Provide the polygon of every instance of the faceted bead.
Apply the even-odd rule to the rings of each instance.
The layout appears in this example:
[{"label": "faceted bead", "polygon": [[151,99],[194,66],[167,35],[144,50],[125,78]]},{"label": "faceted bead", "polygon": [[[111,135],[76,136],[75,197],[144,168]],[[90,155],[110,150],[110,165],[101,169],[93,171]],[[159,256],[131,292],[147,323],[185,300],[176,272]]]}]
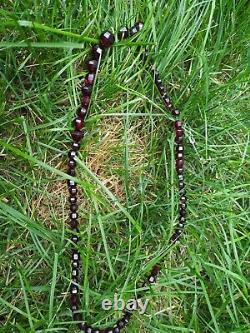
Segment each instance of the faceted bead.
[{"label": "faceted bead", "polygon": [[184,202],[180,202],[180,208],[183,210],[185,210],[187,206],[188,205]]},{"label": "faceted bead", "polygon": [[86,116],[87,112],[87,108],[83,107],[80,107],[77,112],[79,118],[84,119]]},{"label": "faceted bead", "polygon": [[176,136],[179,137],[183,137],[184,133],[185,132],[181,129],[177,129],[176,132]]},{"label": "faceted bead", "polygon": [[127,27],[122,27],[119,32],[118,35],[118,39],[121,40],[127,38],[129,35],[129,31]]},{"label": "faceted bead", "polygon": [[179,169],[183,168],[184,162],[184,160],[179,159],[177,160],[176,161],[176,168]]},{"label": "faceted bead", "polygon": [[89,60],[87,63],[87,67],[90,73],[96,73],[97,67],[98,67],[98,63],[94,58],[93,60]]},{"label": "faceted bead", "polygon": [[76,186],[76,184],[74,180],[67,180],[68,187],[75,186]]},{"label": "faceted bead", "polygon": [[73,142],[71,148],[72,146],[72,150],[76,151],[79,150],[80,146],[81,145],[77,142]]},{"label": "faceted bead", "polygon": [[71,293],[73,294],[77,294],[79,290],[79,288],[77,286],[73,285],[71,287]]},{"label": "faceted bead", "polygon": [[182,121],[178,120],[176,121],[175,122],[175,129],[177,130],[182,128]]},{"label": "faceted bead", "polygon": [[90,96],[83,96],[81,100],[81,103],[83,107],[87,108],[89,106],[90,102]]},{"label": "faceted bead", "polygon": [[70,160],[68,161],[68,165],[70,168],[74,168],[76,165],[76,164],[75,160]]},{"label": "faceted bead", "polygon": [[119,333],[120,332],[120,328],[119,327],[115,327],[114,329],[114,333]]},{"label": "faceted bead", "polygon": [[178,226],[178,228],[182,228],[180,229],[184,228],[184,224],[183,223],[179,223]]},{"label": "faceted bead", "polygon": [[184,181],[184,176],[182,175],[178,175],[179,182],[180,181]]},{"label": "faceted bead", "polygon": [[91,86],[83,86],[82,88],[82,92],[83,96],[90,96],[91,94],[91,90],[92,92]]},{"label": "faceted bead", "polygon": [[79,273],[79,270],[77,269],[72,269],[72,278],[77,277]]},{"label": "faceted bead", "polygon": [[100,57],[102,53],[102,48],[97,44],[93,46],[92,49],[92,54],[94,58],[94,59],[99,60]]},{"label": "faceted bead", "polygon": [[72,261],[72,267],[77,268],[79,268],[79,261]]},{"label": "faceted bead", "polygon": [[95,77],[95,74],[91,73],[88,73],[85,78],[85,84],[89,86],[93,85]]},{"label": "faceted bead", "polygon": [[69,203],[72,204],[76,204],[77,200],[77,197],[75,196],[70,196],[69,199]]},{"label": "faceted bead", "polygon": [[79,237],[77,235],[73,235],[71,238],[72,242],[77,243],[79,241]]},{"label": "faceted bead", "polygon": [[184,148],[182,144],[177,144],[176,148],[176,152],[177,154],[180,153],[184,153]]},{"label": "faceted bead", "polygon": [[185,223],[186,222],[186,218],[183,216],[182,215],[179,219],[180,224],[181,223]]},{"label": "faceted bead", "polygon": [[100,37],[100,41],[101,45],[103,48],[107,48],[111,46],[114,42],[115,39],[113,34],[109,31],[105,31],[107,32],[103,32]]},{"label": "faceted bead", "polygon": [[184,159],[184,154],[181,152],[179,152],[176,154],[176,158],[179,159]]},{"label": "faceted bead", "polygon": [[156,280],[154,276],[150,276],[148,279],[149,283],[154,283]]},{"label": "faceted bead", "polygon": [[71,186],[70,188],[69,186],[69,191],[72,196],[75,196],[77,193],[77,187],[75,186]]},{"label": "faceted bead", "polygon": [[75,142],[79,142],[82,138],[83,136],[83,132],[78,130],[75,131],[71,133],[72,138]]},{"label": "faceted bead", "polygon": [[77,250],[73,250],[72,253],[72,260],[79,260],[80,259],[80,255],[78,251]]},{"label": "faceted bead", "polygon": [[83,128],[84,122],[82,118],[76,118],[74,121],[74,125],[76,130],[81,130]]},{"label": "faceted bead", "polygon": [[179,116],[180,115],[180,111],[176,109],[172,110],[172,115],[175,116]]}]

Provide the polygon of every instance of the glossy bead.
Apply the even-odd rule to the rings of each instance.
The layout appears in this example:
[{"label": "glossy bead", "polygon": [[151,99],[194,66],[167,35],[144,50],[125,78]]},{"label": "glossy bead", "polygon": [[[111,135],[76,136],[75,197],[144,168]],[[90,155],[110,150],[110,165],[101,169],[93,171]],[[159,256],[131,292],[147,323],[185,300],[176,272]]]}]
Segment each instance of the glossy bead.
[{"label": "glossy bead", "polygon": [[180,209],[180,211],[179,212],[181,217],[185,217],[186,215],[186,209]]},{"label": "glossy bead", "polygon": [[68,165],[70,168],[74,168],[76,165],[76,164],[75,160],[70,160],[68,161]]},{"label": "glossy bead", "polygon": [[183,174],[183,168],[177,168],[176,170],[178,174]]},{"label": "glossy bead", "polygon": [[82,88],[82,92],[83,96],[90,96],[91,94],[91,90],[92,92],[91,86],[83,86]]},{"label": "glossy bead", "polygon": [[180,202],[180,207],[183,211],[184,210],[187,208],[187,204],[184,202]]},{"label": "glossy bead", "polygon": [[114,333],[119,333],[120,332],[120,328],[119,327],[115,327],[114,329]]},{"label": "glossy bead", "polygon": [[72,261],[72,267],[75,268],[79,268],[79,261]]},{"label": "glossy bead", "polygon": [[93,46],[92,49],[92,54],[94,58],[94,59],[99,60],[99,59],[102,54],[102,47],[101,49],[100,45],[97,44]]},{"label": "glossy bead", "polygon": [[76,184],[74,180],[70,180],[68,179],[67,181],[68,187],[75,186],[76,186]]},{"label": "glossy bead", "polygon": [[86,85],[90,86],[94,84],[95,74],[91,73],[88,73],[85,78],[85,85]]},{"label": "glossy bead", "polygon": [[72,150],[73,151],[69,151],[68,154],[69,159],[75,159],[75,158],[77,155],[76,151]]},{"label": "glossy bead", "polygon": [[70,227],[73,229],[78,227],[79,225],[78,220],[76,219],[71,219],[70,222]]},{"label": "glossy bead", "polygon": [[86,117],[88,109],[87,111],[87,108],[83,107],[81,107],[77,110],[77,114],[79,118],[84,119]]},{"label": "glossy bead", "polygon": [[177,144],[182,144],[183,140],[183,136],[177,136],[176,134],[175,141]]},{"label": "glossy bead", "polygon": [[72,278],[77,277],[79,273],[79,270],[75,268],[76,269],[72,269]]},{"label": "glossy bead", "polygon": [[156,280],[154,276],[150,276],[148,279],[149,284],[150,283],[154,283]]},{"label": "glossy bead", "polygon": [[82,118],[76,118],[74,121],[74,126],[76,130],[81,130],[83,128],[84,122]]},{"label": "glossy bead", "polygon": [[175,122],[175,129],[177,130],[182,128],[182,121],[178,120],[176,121]]},{"label": "glossy bead", "polygon": [[176,136],[178,137],[182,137],[184,135],[184,131],[181,129],[177,129],[176,132]]},{"label": "glossy bead", "polygon": [[176,158],[179,159],[184,159],[184,154],[181,152],[179,152],[176,154]]},{"label": "glossy bead", "polygon": [[71,133],[72,138],[75,142],[79,142],[82,138],[83,136],[83,132],[78,130],[75,131]]},{"label": "glossy bead", "polygon": [[162,95],[165,94],[165,87],[161,85],[158,87],[158,88],[160,92]]},{"label": "glossy bead", "polygon": [[72,311],[73,320],[77,321],[81,320],[81,314],[77,311]]},{"label": "glossy bead", "polygon": [[140,22],[136,22],[135,26],[139,32],[140,31],[141,31],[144,25],[143,23],[139,21]]},{"label": "glossy bead", "polygon": [[183,168],[184,162],[183,158],[181,161],[181,159],[177,159],[179,160],[176,160],[176,168],[179,169]]},{"label": "glossy bead", "polygon": [[70,212],[69,216],[71,220],[74,220],[78,218],[78,214],[75,212]]},{"label": "glossy bead", "polygon": [[178,229],[179,228],[183,229],[185,225],[183,223],[179,223],[178,225]]},{"label": "glossy bead", "polygon": [[77,187],[75,186],[70,186],[68,190],[69,190],[69,193],[73,196],[75,196],[77,193]]},{"label": "glossy bead", "polygon": [[97,67],[98,67],[98,63],[94,58],[93,60],[89,60],[87,63],[87,67],[90,73],[96,73]]},{"label": "glossy bead", "polygon": [[90,102],[90,96],[83,96],[81,100],[81,103],[83,107],[87,108],[89,106]]},{"label": "glossy bead", "polygon": [[118,39],[121,40],[127,38],[129,35],[129,31],[127,27],[123,27],[119,30],[118,35]]},{"label": "glossy bead", "polygon": [[72,204],[76,204],[77,200],[77,197],[75,196],[70,196],[69,199],[69,203]]},{"label": "glossy bead", "polygon": [[179,183],[179,189],[184,189],[185,185],[186,184],[182,181],[180,182]]},{"label": "glossy bead", "polygon": [[80,259],[80,255],[78,251],[77,250],[73,250],[72,253],[72,260],[79,260]]},{"label": "glossy bead", "polygon": [[186,221],[186,220],[185,216],[180,216],[179,221],[181,223],[185,223]]},{"label": "glossy bead", "polygon": [[180,115],[180,111],[176,109],[172,110],[172,115],[177,117],[178,116]]},{"label": "glossy bead", "polygon": [[103,48],[107,48],[111,46],[114,42],[115,39],[113,34],[109,31],[105,31],[107,32],[103,32],[100,37],[100,41],[101,45]]},{"label": "glossy bead", "polygon": [[88,333],[93,333],[92,328],[89,326],[85,328],[85,332]]},{"label": "glossy bead", "polygon": [[73,294],[77,294],[79,290],[79,288],[77,286],[73,285],[71,287],[71,293]]},{"label": "glossy bead", "polygon": [[184,148],[182,144],[177,144],[176,148],[176,152],[177,154],[180,153],[184,153]]},{"label": "glossy bead", "polygon": [[72,150],[77,151],[79,150],[80,146],[81,145],[77,142],[73,142],[71,146],[72,148]]}]

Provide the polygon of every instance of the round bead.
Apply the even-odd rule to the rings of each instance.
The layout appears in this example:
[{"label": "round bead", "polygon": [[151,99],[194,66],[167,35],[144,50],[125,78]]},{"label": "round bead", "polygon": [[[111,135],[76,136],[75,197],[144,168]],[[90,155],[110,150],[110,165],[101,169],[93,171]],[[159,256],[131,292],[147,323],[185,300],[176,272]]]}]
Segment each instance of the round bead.
[{"label": "round bead", "polygon": [[87,63],[87,67],[90,73],[96,73],[97,67],[98,67],[98,63],[94,58],[93,60],[89,60]]},{"label": "round bead", "polygon": [[83,107],[80,107],[77,112],[79,118],[84,119],[86,116],[87,112],[87,108]]},{"label": "round bead", "polygon": [[78,130],[75,131],[71,133],[72,138],[75,142],[79,142],[82,138],[83,136],[83,132]]},{"label": "round bead", "polygon": [[183,229],[184,228],[184,224],[183,223],[179,223],[178,225],[178,229],[179,228]]},{"label": "round bead", "polygon": [[119,327],[115,327],[114,329],[114,333],[119,333],[120,332],[120,328]]},{"label": "round bead", "polygon": [[184,153],[184,148],[182,144],[178,144],[176,147],[176,153]]},{"label": "round bead", "polygon": [[182,181],[180,181],[179,184],[179,189],[183,189],[185,187],[185,183]]},{"label": "round bead", "polygon": [[123,319],[121,319],[117,322],[117,326],[121,328],[123,328],[125,325],[125,323]]},{"label": "round bead", "polygon": [[97,44],[93,46],[92,49],[92,54],[94,58],[94,59],[99,60],[100,57],[102,53],[102,47],[101,49],[100,45]]},{"label": "round bead", "polygon": [[77,142],[73,142],[71,148],[72,146],[72,150],[76,151],[79,150],[80,146],[81,145]]},{"label": "round bead", "polygon": [[78,301],[78,299],[77,295],[73,294],[72,293],[70,299],[71,305],[77,305]]},{"label": "round bead", "polygon": [[184,202],[180,202],[180,208],[183,210],[185,210],[187,206],[188,205]]},{"label": "round bead", "polygon": [[72,212],[76,212],[78,207],[77,204],[71,204],[70,207],[70,211]]},{"label": "round bead", "polygon": [[182,144],[183,140],[183,136],[180,136],[176,135],[175,140],[176,143],[178,144]]},{"label": "round bead", "polygon": [[176,132],[176,136],[179,137],[183,137],[184,133],[185,132],[181,129],[177,129]]},{"label": "round bead", "polygon": [[80,259],[80,255],[78,251],[77,250],[73,250],[72,253],[72,260],[79,260]]},{"label": "round bead", "polygon": [[91,73],[88,73],[85,78],[85,84],[89,86],[93,85],[94,84],[95,74]]},{"label": "round bead", "polygon": [[183,172],[183,168],[178,168],[176,169],[178,174],[182,174]]},{"label": "round bead", "polygon": [[70,196],[69,199],[69,203],[72,204],[76,204],[77,200],[77,197],[75,196]]},{"label": "round bead", "polygon": [[140,22],[136,22],[135,26],[137,29],[137,31],[141,31],[144,25],[143,23],[139,21]]},{"label": "round bead", "polygon": [[83,128],[84,122],[82,118],[76,118],[74,121],[74,125],[76,130],[81,130]]},{"label": "round bead", "polygon": [[69,189],[69,193],[73,196],[75,196],[77,193],[77,187],[75,186],[70,186]]},{"label": "round bead", "polygon": [[186,194],[186,190],[183,188],[182,187],[179,191],[179,195],[181,196],[185,196]]},{"label": "round bead", "polygon": [[68,161],[68,165],[70,168],[74,168],[76,164],[75,160],[72,160],[72,159]]},{"label": "round bead", "polygon": [[78,218],[78,214],[75,212],[70,212],[69,216],[71,220],[76,220]]},{"label": "round bead", "polygon": [[78,227],[78,223],[77,219],[71,219],[70,224],[71,228],[73,229]]},{"label": "round bead", "polygon": [[176,168],[179,169],[183,168],[184,162],[184,160],[183,159],[180,159],[176,160]]},{"label": "round bead", "polygon": [[172,110],[172,115],[177,117],[178,116],[180,115],[180,111],[176,109]]},{"label": "round bead", "polygon": [[79,270],[75,268],[73,269],[72,270],[72,279],[78,276],[79,272]]},{"label": "round bead", "polygon": [[186,210],[181,208],[179,212],[181,217],[185,217],[186,215]]},{"label": "round bead", "polygon": [[129,31],[127,27],[122,27],[119,32],[118,35],[118,39],[121,40],[127,38],[129,35]]},{"label": "round bead", "polygon": [[82,94],[85,96],[90,96],[91,94],[91,89],[92,91],[91,86],[83,86],[82,89]]},{"label": "round bead", "polygon": [[178,152],[176,155],[176,158],[179,159],[184,159],[184,156],[182,152]]},{"label": "round bead", "polygon": [[75,176],[76,173],[74,168],[69,168],[67,172],[68,175]]},{"label": "round bead", "polygon": [[73,285],[71,285],[71,293],[73,294],[77,294],[79,290],[79,288],[77,286]]},{"label": "round bead", "polygon": [[176,121],[175,122],[175,129],[177,130],[182,128],[182,121],[178,120]]},{"label": "round bead", "polygon": [[150,283],[154,283],[156,280],[154,276],[150,276],[148,279],[149,284]]},{"label": "round bead", "polygon": [[79,239],[80,238],[76,235],[74,235],[71,237],[71,241],[75,243],[78,243]]},{"label": "round bead", "polygon": [[69,159],[75,159],[76,155],[77,155],[76,151],[72,150],[73,151],[69,151],[68,155]]},{"label": "round bead", "polygon": [[83,107],[87,108],[89,106],[90,102],[90,96],[83,96],[81,100],[81,103]]},{"label": "round bead", "polygon": [[100,41],[101,45],[103,48],[107,48],[111,46],[114,42],[115,39],[113,34],[109,31],[105,31],[107,32],[103,32],[100,37]]},{"label": "round bead", "polygon": [[75,186],[76,186],[76,184],[74,180],[67,180],[68,187]]}]

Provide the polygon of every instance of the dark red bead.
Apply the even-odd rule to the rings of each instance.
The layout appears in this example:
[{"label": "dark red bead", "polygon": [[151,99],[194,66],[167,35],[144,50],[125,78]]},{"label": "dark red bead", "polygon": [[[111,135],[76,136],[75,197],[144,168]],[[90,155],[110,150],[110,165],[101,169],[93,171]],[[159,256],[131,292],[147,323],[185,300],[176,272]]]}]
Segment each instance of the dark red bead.
[{"label": "dark red bead", "polygon": [[78,312],[73,311],[72,313],[73,319],[73,320],[78,321],[82,320],[81,319],[81,314]]},{"label": "dark red bead", "polygon": [[176,160],[176,168],[178,169],[182,169],[184,164],[184,160],[178,160],[180,159]]},{"label": "dark red bead", "polygon": [[93,60],[89,60],[87,63],[87,67],[90,73],[95,73],[97,69],[98,65],[98,62],[94,59]]},{"label": "dark red bead", "polygon": [[89,86],[93,85],[95,77],[95,74],[91,73],[88,73],[85,78],[85,84]]},{"label": "dark red bead", "polygon": [[101,55],[103,50],[102,49],[100,46],[100,45],[97,44],[93,46],[92,49],[92,54],[94,58],[94,59],[99,60],[99,59]]},{"label": "dark red bead", "polygon": [[107,48],[111,46],[114,42],[115,39],[113,34],[109,31],[105,31],[107,32],[103,32],[100,37],[100,43],[103,48]]},{"label": "dark red bead", "polygon": [[90,96],[91,94],[91,90],[92,90],[91,86],[83,86],[82,88],[82,92],[83,96]]},{"label": "dark red bead", "polygon": [[83,136],[83,132],[82,132],[78,130],[75,131],[71,133],[72,138],[75,142],[79,142],[82,138]]},{"label": "dark red bead", "polygon": [[76,118],[74,121],[74,125],[76,130],[81,130],[83,128],[84,122],[82,118]]},{"label": "dark red bead", "polygon": [[81,102],[82,102],[82,106],[84,107],[88,107],[90,103],[90,96],[83,96]]},{"label": "dark red bead", "polygon": [[118,39],[121,40],[127,38],[129,35],[129,31],[127,27],[122,27],[119,31],[118,35]]},{"label": "dark red bead", "polygon": [[80,107],[77,112],[78,117],[84,119],[86,117],[87,113],[88,109],[87,111],[87,108],[83,107]]},{"label": "dark red bead", "polygon": [[178,120],[176,121],[175,122],[175,129],[177,130],[182,128],[182,121]]},{"label": "dark red bead", "polygon": [[73,305],[77,305],[78,303],[78,296],[74,294],[71,294],[70,301],[72,306]]},{"label": "dark red bead", "polygon": [[183,129],[177,129],[176,132],[176,136],[179,137],[183,137],[184,133]]}]

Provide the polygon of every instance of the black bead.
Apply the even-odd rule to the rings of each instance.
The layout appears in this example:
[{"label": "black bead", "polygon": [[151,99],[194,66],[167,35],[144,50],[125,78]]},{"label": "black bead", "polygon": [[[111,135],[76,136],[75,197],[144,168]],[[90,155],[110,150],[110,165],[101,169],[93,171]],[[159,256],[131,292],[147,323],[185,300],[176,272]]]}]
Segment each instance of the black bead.
[{"label": "black bead", "polygon": [[71,220],[76,220],[78,218],[78,214],[75,212],[71,212],[70,211],[69,216]]},{"label": "black bead", "polygon": [[94,59],[93,60],[89,60],[87,63],[87,67],[90,73],[95,73],[97,69],[98,65],[98,62]]},{"label": "black bead", "polygon": [[75,158],[77,155],[76,151],[72,150],[73,151],[69,151],[68,155],[69,159],[75,159]]},{"label": "black bead", "polygon": [[79,239],[80,238],[76,235],[73,235],[71,238],[72,242],[77,243],[78,243]]},{"label": "black bead", "polygon": [[72,150],[77,151],[79,150],[80,146],[81,145],[77,142],[73,142],[71,148],[72,146]]},{"label": "black bead", "polygon": [[121,40],[127,38],[129,35],[129,31],[127,27],[122,27],[119,32],[118,35],[118,39]]},{"label": "black bead", "polygon": [[69,199],[69,203],[72,204],[76,204],[77,200],[77,197],[75,196],[70,196]]},{"label": "black bead", "polygon": [[68,179],[67,181],[68,187],[75,186],[76,186],[76,184],[74,180],[70,180]]},{"label": "black bead", "polygon": [[78,207],[77,204],[71,204],[70,207],[70,211],[72,212],[76,212]]},{"label": "black bead", "polygon": [[74,176],[75,176],[76,172],[75,173],[75,169],[70,167],[67,172],[69,174],[67,175]]},{"label": "black bead", "polygon": [[107,48],[111,46],[114,42],[115,39],[113,33],[109,31],[106,31],[102,33],[100,37],[100,43],[103,48]]},{"label": "black bead", "polygon": [[77,193],[77,187],[75,186],[70,186],[69,189],[69,193],[73,196],[75,196]]},{"label": "black bead", "polygon": [[70,160],[68,161],[68,165],[70,168],[74,168],[76,165],[76,164],[75,160]]},{"label": "black bead", "polygon": [[82,119],[86,117],[88,109],[87,111],[87,108],[83,107],[80,107],[77,111],[77,116],[78,114],[79,118],[83,118]]},{"label": "black bead", "polygon": [[85,96],[90,96],[91,94],[91,90],[92,92],[91,86],[85,86],[83,87],[82,88],[82,94]]},{"label": "black bead", "polygon": [[99,60],[99,59],[101,55],[103,50],[102,49],[100,45],[97,44],[93,46],[92,49],[92,54],[94,58],[94,59]]},{"label": "black bead", "polygon": [[71,133],[72,138],[75,142],[79,142],[82,138],[83,136],[83,132],[78,130],[75,131]]},{"label": "black bead", "polygon": [[182,181],[180,181],[179,184],[179,189],[184,189],[185,185],[186,184]]}]

